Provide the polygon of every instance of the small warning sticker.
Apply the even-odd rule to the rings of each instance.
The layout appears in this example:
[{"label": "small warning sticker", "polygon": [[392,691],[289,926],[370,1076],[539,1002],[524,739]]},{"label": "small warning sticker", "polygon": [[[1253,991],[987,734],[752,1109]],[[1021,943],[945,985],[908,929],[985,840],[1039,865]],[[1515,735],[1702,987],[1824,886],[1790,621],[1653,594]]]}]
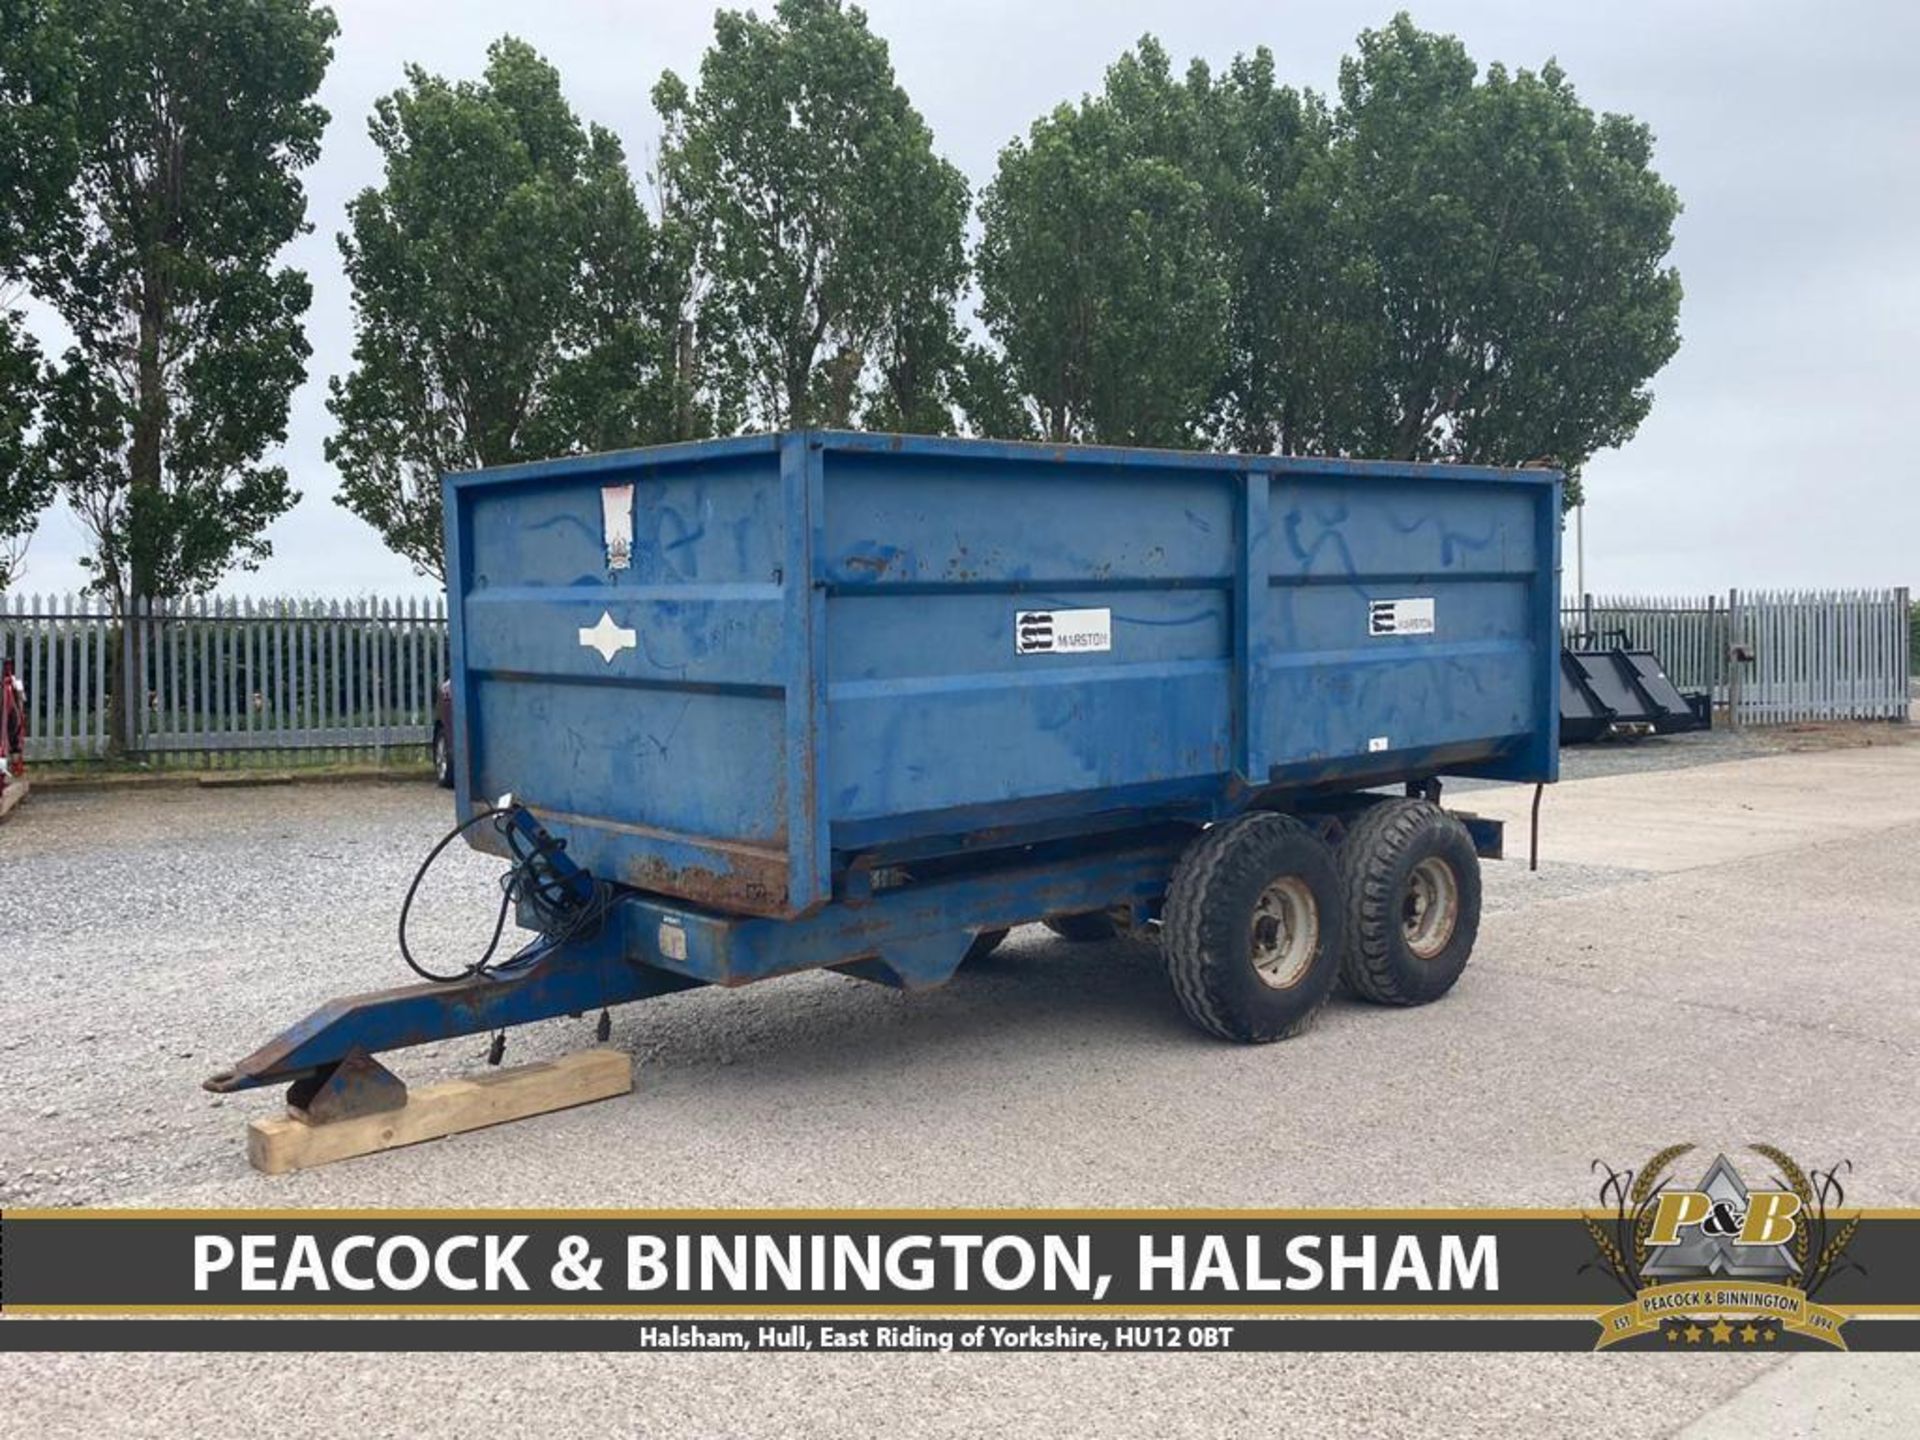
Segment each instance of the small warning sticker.
[{"label": "small warning sticker", "polygon": [[628,484],[602,487],[603,525],[606,567],[610,571],[627,570],[632,566],[634,485]]},{"label": "small warning sticker", "polygon": [[673,920],[662,921],[658,931],[658,946],[663,957],[674,961],[686,961],[688,952],[686,934],[682,924]]},{"label": "small warning sticker", "polygon": [[1015,630],[1016,654],[1107,652],[1112,649],[1110,608],[1017,612]]},{"label": "small warning sticker", "polygon": [[1432,596],[1370,601],[1369,612],[1369,636],[1422,635],[1435,633],[1435,602]]}]

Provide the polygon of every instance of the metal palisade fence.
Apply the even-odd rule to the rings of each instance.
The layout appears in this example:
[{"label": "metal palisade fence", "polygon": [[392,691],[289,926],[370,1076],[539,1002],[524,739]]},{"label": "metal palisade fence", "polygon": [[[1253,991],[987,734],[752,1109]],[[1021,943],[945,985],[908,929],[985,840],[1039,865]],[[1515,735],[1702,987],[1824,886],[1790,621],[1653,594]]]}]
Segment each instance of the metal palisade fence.
[{"label": "metal palisade fence", "polygon": [[1753,592],[1736,596],[1736,640],[1750,660],[1736,665],[1736,702],[1741,723],[1767,724],[1830,719],[1908,719],[1911,715],[1908,590],[1901,588],[1887,591]]},{"label": "metal palisade fence", "polygon": [[1729,596],[1692,597],[1641,595],[1598,597],[1589,595],[1562,607],[1563,641],[1571,646],[1586,642],[1609,647],[1624,637],[1628,648],[1653,650],[1674,685],[1683,690],[1711,690],[1718,705],[1727,703],[1731,673],[1732,613]]},{"label": "metal palisade fence", "polygon": [[[0,595],[0,657],[11,659],[26,692],[30,761],[83,759],[107,755],[118,718],[128,756],[198,763],[246,756],[379,754],[423,747],[431,736],[438,681],[448,673],[444,600],[267,601],[206,598],[138,603],[124,625],[97,597]],[[1723,597],[1588,596],[1562,610],[1564,636],[1591,635],[1605,644],[1622,632],[1632,647],[1654,650],[1680,689],[1708,689],[1738,724],[1766,724],[1845,719],[1905,720],[1909,715],[1911,605],[1906,589],[1732,592]],[[133,680],[110,712],[117,656]]]},{"label": "metal palisade fence", "polygon": [[1624,634],[1630,647],[1654,650],[1675,685],[1684,690],[1710,690],[1736,723],[1757,725],[1834,720],[1907,720],[1910,715],[1912,606],[1906,588],[1878,590],[1730,591],[1726,596],[1588,596],[1562,610],[1563,633],[1568,642],[1585,635],[1604,646]]},{"label": "metal palisade fence", "polygon": [[[420,749],[431,735],[438,682],[447,672],[445,605],[443,600],[268,601],[206,598],[138,602],[124,623],[94,596],[0,596],[0,655],[11,659],[26,692],[29,761],[84,759],[108,754],[117,720],[129,756],[202,762],[270,751],[321,757]],[[115,700],[116,659],[131,679]]]}]

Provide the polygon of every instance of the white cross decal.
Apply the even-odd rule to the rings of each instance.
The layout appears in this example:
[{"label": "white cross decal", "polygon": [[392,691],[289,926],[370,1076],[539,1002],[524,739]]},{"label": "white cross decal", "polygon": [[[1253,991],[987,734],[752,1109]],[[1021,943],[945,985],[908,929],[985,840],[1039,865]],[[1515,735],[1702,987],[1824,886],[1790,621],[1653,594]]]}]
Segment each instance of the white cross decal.
[{"label": "white cross decal", "polygon": [[578,630],[579,644],[598,651],[610,665],[620,651],[637,647],[637,633],[633,628],[621,627],[614,622],[609,612],[604,611],[598,622],[594,627],[583,627]]}]

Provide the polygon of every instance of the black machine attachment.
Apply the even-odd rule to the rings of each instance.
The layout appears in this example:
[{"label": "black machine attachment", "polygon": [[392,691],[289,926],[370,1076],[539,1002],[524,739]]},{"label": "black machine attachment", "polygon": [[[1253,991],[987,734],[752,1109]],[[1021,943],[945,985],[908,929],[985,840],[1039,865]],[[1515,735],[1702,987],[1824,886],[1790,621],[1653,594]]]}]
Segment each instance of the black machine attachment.
[{"label": "black machine attachment", "polygon": [[1628,735],[1669,734],[1711,728],[1711,692],[1681,692],[1670,680],[1654,651],[1631,648],[1626,631],[1617,630],[1595,635],[1576,635],[1561,654],[1561,743],[1570,744]]}]

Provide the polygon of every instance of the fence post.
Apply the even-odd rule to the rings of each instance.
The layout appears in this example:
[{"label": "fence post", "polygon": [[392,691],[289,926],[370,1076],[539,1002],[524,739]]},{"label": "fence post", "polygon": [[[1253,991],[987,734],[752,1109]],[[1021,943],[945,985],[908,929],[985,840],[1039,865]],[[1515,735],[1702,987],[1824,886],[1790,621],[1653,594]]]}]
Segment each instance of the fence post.
[{"label": "fence post", "polygon": [[1742,665],[1739,659],[1741,627],[1741,614],[1738,589],[1730,589],[1727,610],[1728,617],[1725,659],[1728,677],[1728,723],[1730,729],[1739,729],[1742,723]]},{"label": "fence post", "polygon": [[134,696],[146,688],[143,638],[139,623],[139,599],[129,597],[120,616],[121,636],[118,694],[112,697],[119,711],[117,747],[122,754],[129,757],[137,751],[137,716],[139,712]]},{"label": "fence post", "polygon": [[1900,678],[1899,705],[1895,716],[1901,723],[1912,723],[1914,704],[1912,694],[1914,643],[1916,632],[1915,619],[1909,587],[1901,586],[1894,590],[1896,605],[1895,626],[1896,672]]},{"label": "fence post", "polygon": [[375,738],[379,763],[385,765],[389,759],[390,746],[389,717],[390,713],[389,648],[393,631],[390,624],[391,612],[388,601],[382,597],[377,604],[377,619],[371,630],[374,641],[375,662],[373,667],[372,684],[374,699]]},{"label": "fence post", "polygon": [[25,710],[30,759],[44,757],[48,727],[40,710],[44,688],[44,667],[41,658],[41,617],[46,609],[41,597],[37,591],[30,597],[23,659],[16,662],[16,676],[25,687]]}]

